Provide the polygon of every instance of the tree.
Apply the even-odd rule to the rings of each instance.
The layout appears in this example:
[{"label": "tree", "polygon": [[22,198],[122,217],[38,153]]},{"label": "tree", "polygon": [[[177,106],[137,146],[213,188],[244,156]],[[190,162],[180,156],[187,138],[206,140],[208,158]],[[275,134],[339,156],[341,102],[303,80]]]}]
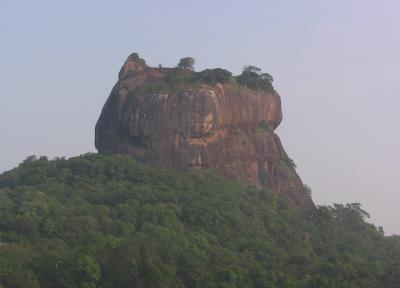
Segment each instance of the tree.
[{"label": "tree", "polygon": [[267,81],[271,83],[273,82],[273,77],[268,73],[262,73],[261,75],[260,73],[260,78],[263,80]]},{"label": "tree", "polygon": [[231,77],[232,73],[224,69],[218,68],[214,68],[216,69],[207,69],[197,73],[197,77],[202,81],[206,83],[211,85],[215,85],[217,83],[225,84]]},{"label": "tree", "polygon": [[261,73],[261,68],[255,66],[249,65],[247,65],[243,67],[242,71],[246,73],[250,73],[248,72],[259,74]]},{"label": "tree", "polygon": [[261,69],[255,66],[249,65],[244,67],[241,75],[237,76],[237,81],[241,84],[246,86],[251,89],[256,90],[260,90],[269,91],[273,90],[273,88],[272,84],[273,78],[270,74],[266,73],[261,73]]},{"label": "tree", "polygon": [[[78,288],[113,287],[127,288],[134,287],[296,287],[303,288],[336,287],[397,288],[400,281],[400,236],[385,237],[382,230],[365,221],[368,216],[359,203],[337,204],[299,211],[288,206],[285,196],[267,189],[259,190],[239,182],[226,181],[209,171],[193,171],[181,174],[144,165],[126,155],[94,154],[90,153],[69,159],[34,160],[0,175],[0,288],[33,288],[72,287]],[[209,81],[220,81],[229,75],[226,71],[211,69],[201,74]]]},{"label": "tree", "polygon": [[183,69],[187,69],[194,70],[194,66],[195,60],[191,57],[185,57],[179,60],[178,67]]}]

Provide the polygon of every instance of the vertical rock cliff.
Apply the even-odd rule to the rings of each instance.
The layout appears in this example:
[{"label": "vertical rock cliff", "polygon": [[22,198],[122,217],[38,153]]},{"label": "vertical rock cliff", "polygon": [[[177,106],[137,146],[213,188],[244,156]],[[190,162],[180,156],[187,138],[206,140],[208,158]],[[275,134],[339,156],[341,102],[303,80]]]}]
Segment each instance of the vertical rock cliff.
[{"label": "vertical rock cliff", "polygon": [[[115,85],[103,109],[96,125],[95,145],[99,152],[108,152],[130,154],[139,161],[152,165],[181,171],[206,168],[214,170],[222,176],[232,179],[241,179],[260,187],[266,187],[286,196],[291,206],[298,208],[308,208],[314,205],[283,147],[278,136],[274,131],[282,120],[281,99],[275,91],[255,91],[233,81],[211,85],[186,79],[193,79],[195,72],[187,69],[163,68],[151,68],[136,54],[131,54],[121,68],[118,81]],[[174,85],[178,76],[180,85]]]}]

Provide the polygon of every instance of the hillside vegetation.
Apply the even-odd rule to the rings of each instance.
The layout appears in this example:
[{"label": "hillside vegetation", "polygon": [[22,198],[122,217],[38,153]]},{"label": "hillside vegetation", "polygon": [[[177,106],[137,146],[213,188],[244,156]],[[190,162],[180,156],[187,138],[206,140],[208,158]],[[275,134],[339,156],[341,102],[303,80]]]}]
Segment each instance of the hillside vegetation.
[{"label": "hillside vegetation", "polygon": [[368,214],[357,204],[323,206],[311,211],[295,211],[289,208],[284,199],[271,191],[261,190],[238,183],[225,181],[210,172],[193,172],[180,175],[140,164],[128,156],[88,154],[66,160],[29,157],[19,167],[0,175],[0,287],[121,287],[274,287],[319,288],[324,287],[359,288],[400,287],[400,240],[398,236],[384,237],[383,231],[364,221]]}]

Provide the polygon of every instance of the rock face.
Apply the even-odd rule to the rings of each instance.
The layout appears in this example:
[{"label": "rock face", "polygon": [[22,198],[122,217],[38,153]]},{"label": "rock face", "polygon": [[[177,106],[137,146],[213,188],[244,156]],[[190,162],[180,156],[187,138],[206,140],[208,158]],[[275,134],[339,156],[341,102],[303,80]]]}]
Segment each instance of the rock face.
[{"label": "rock face", "polygon": [[[95,145],[99,152],[108,152],[130,154],[139,161],[152,165],[183,171],[190,169],[210,168],[228,179],[242,179],[259,187],[266,187],[286,196],[291,206],[298,208],[307,208],[315,206],[312,201],[283,148],[278,135],[273,132],[282,120],[282,114],[280,96],[275,92],[255,91],[234,83],[227,84],[205,85],[193,88],[183,88],[168,92],[151,92],[135,93],[140,87],[166,77],[171,68],[151,68],[136,54],[132,54],[126,61],[119,74],[119,80],[114,87],[103,109],[96,125]],[[180,73],[191,75],[194,71],[182,69]]]}]

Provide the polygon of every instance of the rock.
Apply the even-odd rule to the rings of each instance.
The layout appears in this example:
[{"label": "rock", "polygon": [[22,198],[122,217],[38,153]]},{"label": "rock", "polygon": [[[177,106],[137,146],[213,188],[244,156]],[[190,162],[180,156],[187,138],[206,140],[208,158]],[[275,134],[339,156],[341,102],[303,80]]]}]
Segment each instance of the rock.
[{"label": "rock", "polygon": [[271,189],[286,196],[290,205],[297,208],[315,207],[283,148],[278,136],[274,131],[282,120],[281,99],[275,91],[254,91],[236,83],[217,84],[213,86],[205,84],[180,87],[173,89],[160,89],[156,91],[147,90],[169,76],[172,72],[182,77],[189,77],[196,72],[187,69],[157,68],[150,67],[136,54],[130,54],[119,74],[119,80],[114,87],[103,109],[96,125],[95,145],[99,152],[123,153],[131,155],[139,161],[160,167],[184,171],[191,169],[212,169],[224,177],[231,179],[242,179],[259,187]]}]

